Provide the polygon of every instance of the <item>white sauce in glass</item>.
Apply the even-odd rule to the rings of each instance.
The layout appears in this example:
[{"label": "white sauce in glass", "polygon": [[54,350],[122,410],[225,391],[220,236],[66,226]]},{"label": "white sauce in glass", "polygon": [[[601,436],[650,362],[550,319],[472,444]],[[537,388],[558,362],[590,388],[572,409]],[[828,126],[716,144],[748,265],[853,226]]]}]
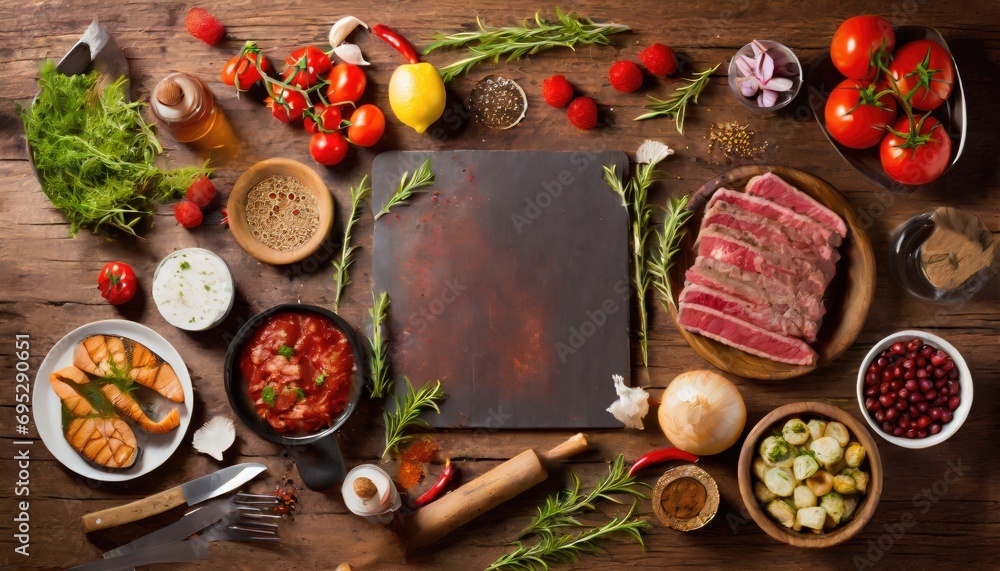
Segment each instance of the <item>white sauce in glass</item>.
[{"label": "white sauce in glass", "polygon": [[189,248],[174,252],[166,257],[157,268],[152,287],[152,294],[158,310],[167,322],[178,328],[191,331],[206,330],[218,324],[228,315],[234,300],[234,282],[228,267],[220,257],[210,251],[199,248]]}]

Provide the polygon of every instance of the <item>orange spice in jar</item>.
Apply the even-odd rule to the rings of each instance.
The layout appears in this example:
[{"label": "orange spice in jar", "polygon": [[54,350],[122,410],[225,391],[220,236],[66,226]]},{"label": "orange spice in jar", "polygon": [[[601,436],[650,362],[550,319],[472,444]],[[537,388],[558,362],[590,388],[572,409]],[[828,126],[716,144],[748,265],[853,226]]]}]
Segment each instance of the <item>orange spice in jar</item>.
[{"label": "orange spice in jar", "polygon": [[191,75],[175,72],[166,76],[154,87],[151,97],[151,111],[158,121],[177,142],[186,143],[196,141],[210,132],[216,121],[217,113],[213,95],[203,81]]}]

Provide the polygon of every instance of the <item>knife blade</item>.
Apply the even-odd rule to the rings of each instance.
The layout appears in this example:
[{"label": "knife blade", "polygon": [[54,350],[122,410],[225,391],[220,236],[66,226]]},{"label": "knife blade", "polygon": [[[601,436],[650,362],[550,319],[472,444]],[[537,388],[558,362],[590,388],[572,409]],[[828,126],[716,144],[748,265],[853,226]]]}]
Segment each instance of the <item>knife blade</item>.
[{"label": "knife blade", "polygon": [[223,519],[239,507],[231,497],[216,499],[201,506],[190,512],[177,521],[126,544],[101,554],[103,559],[111,559],[136,550],[148,548],[164,544],[179,542]]},{"label": "knife blade", "polygon": [[112,559],[103,559],[76,567],[71,568],[71,571],[112,571],[133,569],[138,566],[162,563],[188,562],[203,559],[211,554],[207,543],[196,541],[182,541],[178,543],[168,543],[133,551]]},{"label": "knife blade", "polygon": [[109,528],[140,520],[148,516],[164,512],[184,504],[193,505],[236,489],[266,470],[266,466],[258,463],[245,463],[231,466],[143,499],[127,504],[88,514],[83,517],[83,527],[86,532]]}]

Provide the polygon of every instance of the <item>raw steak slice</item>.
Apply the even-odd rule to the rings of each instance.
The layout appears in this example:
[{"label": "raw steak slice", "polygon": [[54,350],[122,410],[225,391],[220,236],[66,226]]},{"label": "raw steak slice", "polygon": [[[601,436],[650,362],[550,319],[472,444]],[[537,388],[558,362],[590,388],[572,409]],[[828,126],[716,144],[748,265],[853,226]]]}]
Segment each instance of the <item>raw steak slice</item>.
[{"label": "raw steak slice", "polygon": [[792,319],[778,313],[775,307],[765,304],[748,301],[708,287],[691,284],[683,289],[679,301],[690,306],[704,306],[726,314],[766,330],[787,336],[804,338],[808,342],[815,341],[817,330],[816,322],[800,318]]},{"label": "raw steak slice", "polygon": [[814,252],[806,253],[786,243],[782,243],[776,239],[770,240],[755,234],[750,231],[714,223],[705,226],[702,230],[702,234],[714,236],[723,236],[756,248],[762,252],[773,263],[792,268],[801,268],[805,271],[812,272],[822,277],[823,285],[828,284],[835,274],[835,265],[823,260]]},{"label": "raw steak slice", "polygon": [[815,244],[826,244],[833,247],[839,247],[842,240],[840,235],[831,228],[820,223],[807,216],[801,215],[786,207],[775,203],[767,199],[722,188],[716,191],[708,204],[708,209],[719,201],[736,205],[741,208],[774,221],[779,224],[789,226],[799,231]]},{"label": "raw steak slice", "polygon": [[685,330],[703,335],[748,353],[781,362],[797,365],[810,365],[816,362],[818,355],[810,346],[801,340],[791,338],[765,330],[710,308],[680,303],[679,307],[678,322]]},{"label": "raw steak slice", "polygon": [[793,287],[798,283],[803,289],[822,296],[828,280],[818,269],[803,262],[792,258],[775,259],[761,249],[708,229],[703,229],[698,236],[698,255],[722,261],[749,272],[757,273],[787,283]]},{"label": "raw steak slice", "polygon": [[768,173],[753,178],[746,184],[746,192],[751,195],[758,196],[772,200],[791,209],[797,213],[807,216],[833,229],[844,239],[847,235],[847,228],[843,219],[834,212],[811,197],[772,173]]}]

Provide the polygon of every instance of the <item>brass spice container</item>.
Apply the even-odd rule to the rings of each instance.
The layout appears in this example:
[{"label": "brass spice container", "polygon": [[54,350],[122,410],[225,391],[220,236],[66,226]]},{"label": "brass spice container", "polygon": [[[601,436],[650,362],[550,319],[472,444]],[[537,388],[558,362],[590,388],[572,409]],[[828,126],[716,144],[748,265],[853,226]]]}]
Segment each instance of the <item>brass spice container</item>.
[{"label": "brass spice container", "polygon": [[663,525],[681,531],[692,531],[705,526],[716,516],[720,502],[720,493],[716,482],[706,471],[694,465],[685,465],[668,470],[658,481],[653,491],[652,502],[654,513]]}]

